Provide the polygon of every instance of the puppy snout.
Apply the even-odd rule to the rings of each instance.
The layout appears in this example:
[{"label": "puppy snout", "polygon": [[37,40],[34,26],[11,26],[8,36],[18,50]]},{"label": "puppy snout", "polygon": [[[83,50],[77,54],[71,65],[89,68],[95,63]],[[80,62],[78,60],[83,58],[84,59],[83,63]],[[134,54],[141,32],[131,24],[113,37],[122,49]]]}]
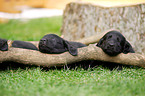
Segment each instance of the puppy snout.
[{"label": "puppy snout", "polygon": [[114,46],[114,42],[108,42],[109,46],[112,47]]},{"label": "puppy snout", "polygon": [[46,45],[46,39],[43,39],[43,37],[40,41],[41,46],[42,45]]}]

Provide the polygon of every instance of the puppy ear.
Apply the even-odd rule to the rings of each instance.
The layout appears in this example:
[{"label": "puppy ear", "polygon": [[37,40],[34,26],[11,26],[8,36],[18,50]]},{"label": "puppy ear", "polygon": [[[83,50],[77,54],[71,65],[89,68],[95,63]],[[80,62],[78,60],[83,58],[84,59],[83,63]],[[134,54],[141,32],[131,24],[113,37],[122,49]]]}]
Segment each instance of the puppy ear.
[{"label": "puppy ear", "polygon": [[7,40],[1,40],[0,43],[1,44],[3,45],[0,45],[0,50],[3,51],[8,51],[8,47]]},{"label": "puppy ear", "polygon": [[96,46],[101,47],[102,44],[104,39],[102,37],[97,44]]},{"label": "puppy ear", "polygon": [[71,55],[76,56],[78,55],[77,48],[70,44],[68,41],[64,40],[64,45],[67,50],[68,50]]},{"label": "puppy ear", "polygon": [[135,53],[135,52],[132,47],[131,45],[127,40],[124,45],[123,52],[124,54],[131,53]]}]

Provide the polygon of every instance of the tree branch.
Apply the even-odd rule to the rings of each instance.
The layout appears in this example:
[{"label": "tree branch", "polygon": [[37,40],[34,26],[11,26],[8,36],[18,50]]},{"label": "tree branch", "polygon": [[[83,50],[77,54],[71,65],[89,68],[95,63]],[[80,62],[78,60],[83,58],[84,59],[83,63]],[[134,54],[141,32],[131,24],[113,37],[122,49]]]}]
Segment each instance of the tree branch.
[{"label": "tree branch", "polygon": [[102,49],[93,45],[89,45],[89,46],[81,48],[78,49],[78,56],[73,56],[71,55],[67,52],[60,54],[45,54],[38,51],[32,50],[23,49],[17,48],[10,48],[9,51],[0,51],[0,62],[8,61],[12,61],[25,64],[28,64],[40,66],[45,66],[49,67],[54,66],[62,66],[68,64],[69,64],[80,61],[87,60],[98,60],[117,63],[128,65],[130,65],[139,66],[145,68],[145,56],[138,54],[134,53],[124,54],[122,53],[117,56],[113,57],[111,57],[105,54],[102,50]]}]

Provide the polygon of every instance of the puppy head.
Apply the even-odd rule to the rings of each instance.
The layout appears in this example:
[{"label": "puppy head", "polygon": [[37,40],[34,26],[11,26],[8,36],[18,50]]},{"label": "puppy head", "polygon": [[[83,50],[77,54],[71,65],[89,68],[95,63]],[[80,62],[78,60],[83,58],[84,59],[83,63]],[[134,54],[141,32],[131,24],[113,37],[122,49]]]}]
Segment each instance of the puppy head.
[{"label": "puppy head", "polygon": [[107,54],[111,56],[115,56],[119,54],[120,53],[129,53],[129,52],[133,53],[132,50],[133,50],[131,46],[126,40],[124,36],[119,32],[115,31],[111,31],[109,32],[102,37],[97,45],[98,47],[102,48],[103,51]]},{"label": "puppy head", "polygon": [[7,51],[8,49],[8,47],[7,40],[3,39],[0,39],[0,50],[3,51]]},{"label": "puppy head", "polygon": [[49,35],[45,35],[40,41],[39,44],[39,48],[40,52],[52,54],[57,54],[62,53],[68,51],[69,51],[69,52],[71,55],[76,56],[77,54],[77,48],[72,45],[67,41],[58,36],[54,34],[47,34]]}]

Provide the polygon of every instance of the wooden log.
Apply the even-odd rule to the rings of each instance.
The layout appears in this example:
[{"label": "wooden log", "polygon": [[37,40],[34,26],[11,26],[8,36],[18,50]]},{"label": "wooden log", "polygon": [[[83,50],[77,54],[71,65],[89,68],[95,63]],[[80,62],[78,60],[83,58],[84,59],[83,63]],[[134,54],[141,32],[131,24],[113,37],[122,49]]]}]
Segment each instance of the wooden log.
[{"label": "wooden log", "polygon": [[[73,41],[76,40],[90,36],[93,36],[94,34],[98,34],[105,31],[109,29],[118,29],[127,39],[131,44],[137,53],[144,54],[145,56],[145,1],[137,0],[129,1],[134,3],[128,3],[126,2],[130,0],[124,0],[122,1],[126,3],[117,4],[119,5],[107,6],[103,6],[103,4],[109,4],[107,5],[114,3],[105,3],[107,1],[103,0],[96,0],[98,1],[92,0],[81,0],[83,1],[87,1],[89,2],[74,2],[67,4],[67,5],[64,11],[63,18],[63,24],[61,29],[62,35],[65,37],[63,38],[69,40]],[[93,3],[89,1],[95,1]],[[102,2],[105,1],[104,3],[98,3],[101,2]],[[116,1],[117,2],[118,0],[113,0]]]},{"label": "wooden log", "polygon": [[81,48],[78,49],[78,56],[73,56],[71,55],[67,52],[60,54],[45,54],[38,51],[32,50],[23,49],[17,48],[10,48],[9,51],[0,51],[0,62],[9,61],[11,61],[25,64],[29,64],[33,65],[49,67],[54,66],[62,66],[68,64],[69,64],[80,61],[87,60],[100,60],[102,61],[113,62],[128,65],[140,66],[141,67],[145,68],[145,56],[138,54],[134,53],[124,54],[123,53],[113,57],[106,55],[102,50],[102,49],[93,45],[89,45],[89,46]]}]

